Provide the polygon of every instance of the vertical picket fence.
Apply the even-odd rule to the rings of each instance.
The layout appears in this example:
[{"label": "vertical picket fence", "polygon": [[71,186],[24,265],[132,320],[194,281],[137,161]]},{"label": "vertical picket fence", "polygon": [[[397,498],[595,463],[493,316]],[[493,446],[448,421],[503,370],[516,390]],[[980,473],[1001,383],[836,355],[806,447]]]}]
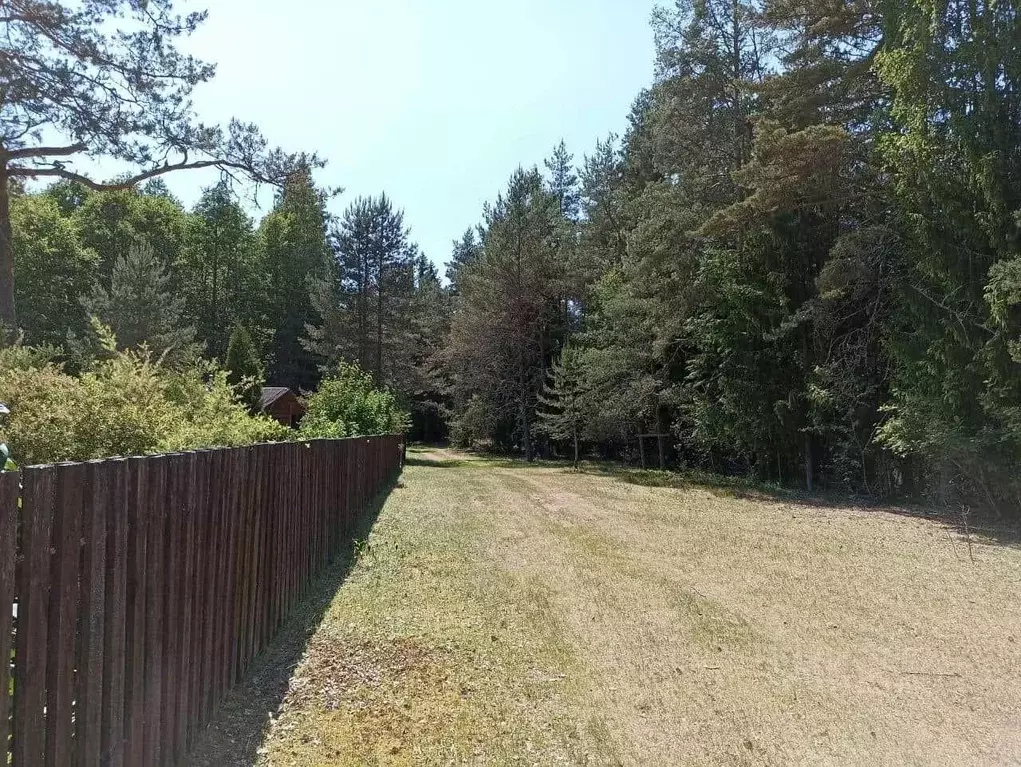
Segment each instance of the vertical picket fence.
[{"label": "vertical picket fence", "polygon": [[387,436],[274,444],[26,468],[21,473],[0,473],[0,763],[14,767],[115,766],[132,767],[179,764],[227,691],[244,676],[253,658],[266,646],[307,586],[346,545],[353,522],[402,467],[403,436]]}]

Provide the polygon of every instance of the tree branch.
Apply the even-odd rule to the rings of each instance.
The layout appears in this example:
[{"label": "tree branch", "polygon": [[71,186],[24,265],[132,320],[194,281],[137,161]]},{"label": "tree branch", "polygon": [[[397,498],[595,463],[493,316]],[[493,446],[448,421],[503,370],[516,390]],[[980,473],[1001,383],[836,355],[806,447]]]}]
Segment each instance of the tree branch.
[{"label": "tree branch", "polygon": [[81,174],[59,167],[33,168],[35,167],[13,166],[8,169],[8,174],[13,177],[58,177],[79,183],[95,191],[113,191],[129,189],[146,180],[179,170],[190,170],[214,167],[224,169],[229,168],[242,171],[258,182],[276,183],[242,164],[223,160],[206,160],[162,166],[113,183],[105,183],[97,182]]},{"label": "tree branch", "polygon": [[89,147],[83,142],[79,142],[68,146],[53,146],[31,147],[14,150],[6,153],[6,159],[18,159],[34,157],[61,156],[69,156],[85,150]]}]

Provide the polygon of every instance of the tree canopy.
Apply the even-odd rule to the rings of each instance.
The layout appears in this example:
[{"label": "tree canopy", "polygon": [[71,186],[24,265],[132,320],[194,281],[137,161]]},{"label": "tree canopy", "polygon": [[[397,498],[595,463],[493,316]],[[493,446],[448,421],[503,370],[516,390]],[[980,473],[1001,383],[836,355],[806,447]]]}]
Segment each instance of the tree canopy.
[{"label": "tree canopy", "polygon": [[[176,13],[172,0],[79,0],[75,2],[12,0],[4,5],[0,21],[5,33],[0,38],[0,324],[16,328],[14,296],[15,267],[10,218],[9,184],[20,179],[60,178],[94,189],[126,189],[176,170],[215,167],[228,174],[242,174],[262,182],[281,184],[298,168],[320,164],[318,158],[271,149],[254,125],[233,119],[226,128],[203,124],[192,111],[191,90],[214,77],[215,66],[179,51],[178,42],[192,34],[206,18],[206,12]],[[126,176],[110,181],[97,180],[73,163],[83,154],[112,157],[130,168]]]}]

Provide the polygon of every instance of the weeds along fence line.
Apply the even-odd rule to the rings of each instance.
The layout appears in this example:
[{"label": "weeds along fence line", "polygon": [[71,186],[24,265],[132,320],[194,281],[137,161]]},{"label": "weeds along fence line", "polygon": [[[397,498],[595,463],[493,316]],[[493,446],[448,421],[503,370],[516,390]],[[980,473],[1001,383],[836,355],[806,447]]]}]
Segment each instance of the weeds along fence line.
[{"label": "weeds along fence line", "polygon": [[19,473],[0,473],[0,763],[14,767],[120,765],[127,767],[176,764],[184,759],[195,738],[233,684],[239,681],[316,575],[345,547],[355,519],[402,466],[403,436],[387,436],[274,444],[27,468]]}]

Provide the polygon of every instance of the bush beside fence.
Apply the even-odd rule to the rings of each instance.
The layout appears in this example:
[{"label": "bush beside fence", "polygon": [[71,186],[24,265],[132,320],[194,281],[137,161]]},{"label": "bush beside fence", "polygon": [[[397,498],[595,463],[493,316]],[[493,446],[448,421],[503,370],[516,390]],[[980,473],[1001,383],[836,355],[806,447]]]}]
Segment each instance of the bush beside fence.
[{"label": "bush beside fence", "polygon": [[356,517],[402,466],[403,438],[395,435],[266,445],[27,468],[23,472],[0,474],[0,660],[0,694],[0,761],[13,767],[176,764],[181,761],[227,691],[243,677],[254,656],[265,647],[308,584],[344,548]]}]

